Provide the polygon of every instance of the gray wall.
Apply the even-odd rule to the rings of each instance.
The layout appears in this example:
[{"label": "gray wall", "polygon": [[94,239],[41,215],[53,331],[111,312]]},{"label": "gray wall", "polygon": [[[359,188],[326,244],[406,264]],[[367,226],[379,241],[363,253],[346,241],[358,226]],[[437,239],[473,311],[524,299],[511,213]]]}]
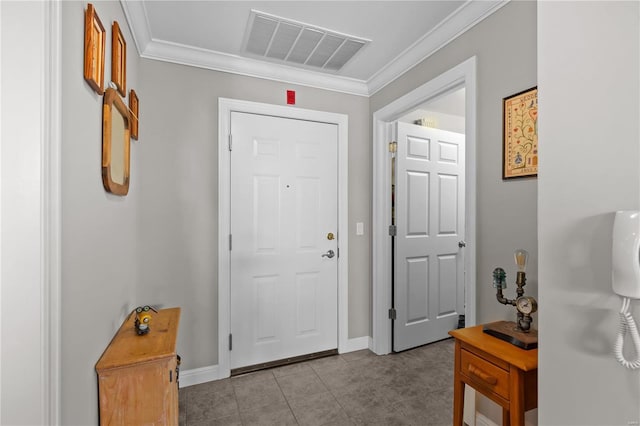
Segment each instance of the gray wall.
[{"label": "gray wall", "polygon": [[495,299],[495,291],[491,284],[491,273],[495,267],[502,266],[508,273],[507,297],[514,297],[515,265],[513,255],[515,249],[524,247],[530,254],[528,279],[526,293],[537,296],[537,223],[536,216],[537,180],[533,178],[506,181],[502,181],[502,98],[536,85],[536,3],[527,1],[517,1],[508,4],[371,97],[371,111],[374,112],[391,102],[474,55],[477,57],[477,158],[476,162],[477,172],[476,192],[477,196],[477,283],[477,323],[503,319],[513,319],[514,310],[500,305]]},{"label": "gray wall", "polygon": [[140,113],[141,151],[134,177],[140,185],[139,221],[138,227],[141,258],[137,296],[150,302],[183,307],[178,347],[183,357],[185,370],[217,364],[217,280],[218,166],[218,98],[223,97],[282,105],[286,103],[286,89],[297,90],[296,107],[347,114],[349,123],[349,338],[368,336],[370,320],[370,279],[371,261],[370,234],[355,236],[355,222],[364,222],[366,231],[371,227],[371,155],[368,98],[361,97],[155,61],[141,60],[140,75],[144,76],[140,88]]},{"label": "gray wall", "polygon": [[[611,291],[611,235],[614,210],[640,208],[640,79],[640,7],[638,2],[539,2],[538,7],[538,74],[541,87],[539,125],[541,139],[539,193],[539,248],[540,302],[539,399],[540,425],[618,425],[639,424],[640,377],[637,371],[626,370],[615,361],[612,350],[618,325],[618,315],[621,299]],[[637,300],[633,305],[636,318],[640,316]],[[629,347],[629,357],[636,356]]]},{"label": "gray wall", "polygon": [[[84,2],[62,2],[62,224],[62,271],[61,303],[62,307],[62,399],[62,424],[96,424],[98,420],[96,363],[127,313],[144,300],[136,300],[135,295],[141,246],[137,234],[140,194],[138,174],[139,144],[133,141],[131,148],[131,184],[128,197],[113,196],[104,190],[101,177],[102,117],[102,98],[92,90],[83,78]],[[127,43],[127,89],[137,89],[139,59],[119,2],[92,2],[106,30],[107,38],[106,45],[105,84],[111,79],[111,24],[117,19]]]}]

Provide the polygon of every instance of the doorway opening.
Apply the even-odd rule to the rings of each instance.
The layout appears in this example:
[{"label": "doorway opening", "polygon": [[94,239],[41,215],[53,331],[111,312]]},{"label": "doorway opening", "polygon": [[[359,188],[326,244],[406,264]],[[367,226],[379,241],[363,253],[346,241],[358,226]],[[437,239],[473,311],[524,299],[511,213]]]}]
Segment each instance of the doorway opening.
[{"label": "doorway opening", "polygon": [[464,265],[465,317],[466,325],[475,325],[476,317],[475,264],[475,225],[476,127],[476,58],[472,57],[377,111],[373,115],[373,168],[374,172],[373,191],[373,322],[373,351],[378,354],[389,354],[392,350],[392,317],[393,297],[391,284],[393,277],[392,258],[393,254],[391,233],[389,227],[392,223],[392,173],[388,143],[394,139],[394,122],[411,117],[420,106],[439,101],[464,88],[464,133],[466,137],[465,163],[465,188],[464,199],[466,207],[464,223],[466,229]]}]

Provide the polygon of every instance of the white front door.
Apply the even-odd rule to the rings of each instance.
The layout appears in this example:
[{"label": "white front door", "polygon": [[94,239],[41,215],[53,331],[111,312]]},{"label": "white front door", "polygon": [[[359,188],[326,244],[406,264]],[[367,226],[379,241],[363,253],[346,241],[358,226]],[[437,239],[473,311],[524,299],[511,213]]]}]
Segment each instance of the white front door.
[{"label": "white front door", "polygon": [[464,166],[465,152],[464,135],[405,123],[397,123],[397,138],[395,198],[395,213],[396,235],[394,242],[394,279],[393,292],[396,315],[393,326],[393,351],[399,351],[447,338],[447,332],[457,327],[458,314],[464,314],[464,274],[463,249],[458,245],[465,237],[465,185]]},{"label": "white front door", "polygon": [[[231,112],[231,177],[230,326],[232,338],[229,366],[233,369],[338,348],[337,320],[337,254],[338,250],[337,157],[338,126],[333,124],[238,112]],[[331,249],[333,257],[325,256]]]}]

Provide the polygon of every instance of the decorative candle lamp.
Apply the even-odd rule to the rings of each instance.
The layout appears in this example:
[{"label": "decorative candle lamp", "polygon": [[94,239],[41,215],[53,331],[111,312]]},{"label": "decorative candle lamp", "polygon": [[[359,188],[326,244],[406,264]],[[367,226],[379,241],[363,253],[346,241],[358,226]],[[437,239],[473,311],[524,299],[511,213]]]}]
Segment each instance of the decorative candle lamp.
[{"label": "decorative candle lamp", "polygon": [[537,302],[534,297],[524,295],[524,287],[526,284],[526,268],[528,260],[528,252],[520,248],[514,252],[514,257],[517,268],[516,282],[516,299],[509,299],[504,296],[503,291],[506,287],[506,272],[500,267],[494,269],[493,274],[493,287],[496,288],[496,297],[499,303],[506,305],[513,305],[517,310],[517,321],[513,322],[501,321],[485,325],[484,332],[487,333],[525,349],[532,349],[537,347],[537,331],[531,327],[532,319],[532,314],[537,311]]}]

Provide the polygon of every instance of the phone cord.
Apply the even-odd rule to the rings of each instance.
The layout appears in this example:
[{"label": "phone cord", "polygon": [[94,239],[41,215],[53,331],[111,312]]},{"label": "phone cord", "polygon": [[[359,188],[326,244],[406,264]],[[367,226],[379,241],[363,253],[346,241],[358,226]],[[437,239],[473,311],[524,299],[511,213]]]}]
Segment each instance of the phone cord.
[{"label": "phone cord", "polygon": [[[631,300],[624,296],[620,314],[620,323],[617,337],[614,348],[616,359],[625,367],[631,369],[640,369],[640,335],[636,324],[629,310]],[[626,360],[623,353],[624,339],[628,331],[630,333],[635,349],[636,355],[636,359],[633,361]]]}]

